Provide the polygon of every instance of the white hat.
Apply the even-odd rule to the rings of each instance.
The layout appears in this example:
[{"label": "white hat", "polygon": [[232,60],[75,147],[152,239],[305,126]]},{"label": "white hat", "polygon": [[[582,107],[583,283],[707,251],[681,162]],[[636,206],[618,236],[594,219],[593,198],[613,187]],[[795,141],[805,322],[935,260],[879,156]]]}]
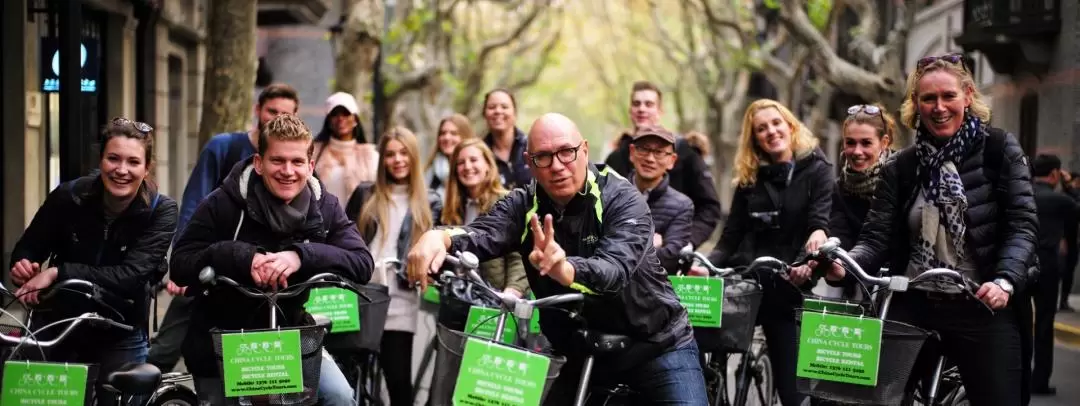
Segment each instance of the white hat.
[{"label": "white hat", "polygon": [[331,114],[329,113],[338,107],[343,107],[352,114],[358,114],[359,110],[357,102],[355,98],[351,94],[343,92],[337,92],[328,97],[326,101],[326,114]]}]

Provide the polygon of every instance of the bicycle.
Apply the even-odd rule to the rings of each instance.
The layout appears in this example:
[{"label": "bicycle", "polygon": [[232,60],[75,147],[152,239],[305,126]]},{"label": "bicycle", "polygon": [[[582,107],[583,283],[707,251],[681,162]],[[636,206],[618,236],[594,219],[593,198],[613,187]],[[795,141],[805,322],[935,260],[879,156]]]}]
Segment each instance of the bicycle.
[{"label": "bicycle", "polygon": [[[299,371],[288,371],[284,364],[263,366],[262,370],[253,368],[254,372],[236,379],[237,383],[232,389],[225,388],[226,399],[232,404],[271,404],[312,405],[317,403],[317,389],[324,355],[323,342],[332,325],[330,319],[320,316],[311,316],[310,324],[281,328],[278,322],[278,300],[298,297],[314,286],[341,288],[362,295],[353,285],[340,276],[329,273],[316,274],[305,281],[280,290],[268,292],[242,286],[230,278],[216,274],[213,268],[208,266],[200,271],[198,278],[204,289],[197,290],[198,294],[209,295],[211,289],[224,285],[249,298],[266,300],[269,308],[269,328],[253,330],[235,330],[211,329],[214,350],[223,384],[227,375],[225,365],[238,365],[237,351],[246,344],[251,350],[265,354],[275,352],[290,362],[298,358]],[[234,349],[228,354],[226,348]]]},{"label": "bicycle", "polygon": [[[933,289],[943,286],[955,288],[970,296],[990,312],[994,312],[975,297],[974,291],[978,289],[978,285],[954,270],[939,268],[929,270],[913,278],[897,275],[876,277],[867,274],[839,245],[839,239],[830,238],[818,250],[817,256],[829,260],[838,259],[855,277],[869,297],[877,296],[877,291],[870,293],[867,284],[886,291],[883,297],[876,298],[869,303],[870,310],[868,315],[881,321],[882,329],[879,353],[883,355],[879,361],[877,383],[873,386],[860,385],[812,378],[798,377],[797,381],[800,391],[818,399],[847,404],[901,404],[910,405],[917,401],[927,405],[955,405],[965,401],[966,395],[955,367],[945,367],[950,364],[943,354],[938,356],[933,370],[927,378],[925,389],[921,379],[909,386],[909,379],[917,357],[926,341],[938,334],[908,324],[886,319],[894,292],[906,292],[911,286],[930,285],[923,287]],[[939,397],[938,393],[941,388],[946,388],[945,394]]]},{"label": "bicycle", "polygon": [[[78,369],[85,368],[85,375],[75,379],[85,379],[83,403],[92,404],[101,396],[115,396],[116,404],[133,404],[135,397],[149,397],[141,405],[155,406],[160,405],[197,405],[197,399],[192,390],[178,384],[183,381],[169,375],[163,376],[154,365],[130,363],[123,366],[107,375],[102,386],[109,395],[96,393],[95,388],[99,368],[94,364],[48,363],[45,349],[51,348],[66,340],[84,321],[93,325],[118,328],[132,332],[134,327],[102,316],[95,312],[85,312],[78,316],[57,321],[32,330],[30,324],[35,308],[29,308],[23,322],[5,309],[0,309],[2,313],[16,322],[19,326],[3,326],[5,331],[0,332],[0,341],[12,348],[6,350],[0,347],[0,354],[9,361],[17,357],[25,359],[27,372],[32,368],[51,368],[47,365],[63,365],[65,369],[74,366]],[[106,301],[131,303],[111,294],[92,283],[84,280],[70,279],[58,282],[40,297],[41,303],[46,303],[60,292],[74,293],[92,301],[122,320],[120,313],[110,306]],[[39,333],[68,322],[68,327],[54,338],[47,340],[37,339]],[[37,347],[43,363],[34,363],[29,360],[29,354],[19,352],[22,346]],[[0,292],[15,298],[12,293],[0,285]],[[39,399],[39,401],[54,402],[60,399]],[[0,370],[0,380],[3,374]]]},{"label": "bicycle", "polygon": [[[745,406],[750,397],[750,388],[754,389],[758,405],[771,406],[776,398],[776,390],[773,384],[773,372],[766,342],[761,334],[756,334],[756,317],[761,303],[762,291],[758,281],[746,275],[755,275],[760,271],[777,272],[778,268],[772,266],[767,257],[756,260],[748,266],[732,268],[717,268],[701,254],[686,246],[680,253],[680,263],[701,263],[709,272],[711,277],[724,279],[722,314],[721,328],[694,327],[695,335],[702,353],[707,395],[711,406]],[[740,354],[741,358],[735,373],[734,402],[729,398],[728,389],[727,368],[731,354]]]}]

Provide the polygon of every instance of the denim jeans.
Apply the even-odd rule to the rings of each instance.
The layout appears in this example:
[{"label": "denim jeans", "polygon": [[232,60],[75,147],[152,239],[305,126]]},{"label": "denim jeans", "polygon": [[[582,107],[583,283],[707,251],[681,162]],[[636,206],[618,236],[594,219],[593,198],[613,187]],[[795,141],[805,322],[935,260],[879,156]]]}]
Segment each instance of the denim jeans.
[{"label": "denim jeans", "polygon": [[[107,376],[112,372],[129,363],[139,364],[145,363],[148,351],[148,341],[144,329],[137,328],[130,334],[122,337],[105,348],[79,348],[72,354],[52,358],[51,361],[69,361],[74,362],[98,364],[97,383],[94,390],[98,406],[111,406],[116,405],[116,393],[106,390],[103,385]],[[132,403],[137,404],[146,400],[136,396]]]},{"label": "denim jeans", "polygon": [[[645,405],[688,405],[695,406],[708,404],[703,375],[699,362],[699,354],[696,342],[692,341],[682,347],[674,348],[649,361],[628,370],[616,374],[604,370],[603,365],[595,364],[590,381],[603,384],[620,383],[627,385],[634,393],[627,403]],[[572,405],[579,382],[584,360],[569,360],[556,379],[544,403],[546,405]],[[604,399],[594,398],[587,399],[589,404],[602,404]],[[617,375],[619,382],[606,382]]]},{"label": "denim jeans", "polygon": [[150,354],[148,356],[148,362],[158,367],[163,374],[173,370],[181,357],[181,348],[190,322],[194,299],[190,297],[180,296],[174,296],[171,300],[157,333],[151,340]]},{"label": "denim jeans", "polygon": [[[328,406],[352,406],[356,405],[353,393],[353,389],[334,361],[323,352],[318,390],[318,397],[321,405]],[[226,404],[222,379],[215,377],[195,377],[194,382],[200,405],[221,405]]]}]

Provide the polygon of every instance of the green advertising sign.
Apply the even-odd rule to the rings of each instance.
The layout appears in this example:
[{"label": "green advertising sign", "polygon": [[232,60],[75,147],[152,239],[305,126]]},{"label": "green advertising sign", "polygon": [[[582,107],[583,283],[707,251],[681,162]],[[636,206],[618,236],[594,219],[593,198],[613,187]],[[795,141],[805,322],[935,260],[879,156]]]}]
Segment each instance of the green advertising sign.
[{"label": "green advertising sign", "polygon": [[300,333],[297,329],[276,331],[245,333],[223,334],[221,338],[223,361],[225,391],[227,397],[265,395],[303,392],[303,384],[300,342]]},{"label": "green advertising sign", "polygon": [[360,331],[360,318],[357,294],[347,289],[333,287],[329,288],[315,288],[310,290],[309,299],[304,308],[310,313],[328,318],[332,321],[331,332],[336,333]]},{"label": "green advertising sign", "polygon": [[[470,335],[490,339],[494,339],[498,321],[501,310],[497,309],[473,306],[469,310],[464,332]],[[517,320],[512,314],[508,314],[506,320],[503,331],[502,342],[509,344],[513,344],[516,337],[516,326]]]},{"label": "green advertising sign", "polygon": [[863,310],[861,306],[856,303],[832,301],[828,300],[810,299],[808,298],[803,301],[803,308],[808,311],[829,313],[836,314],[860,315],[863,314]]},{"label": "green advertising sign", "polygon": [[2,388],[0,392],[0,406],[33,405],[64,405],[79,406],[85,403],[88,371],[88,366],[80,364],[44,363],[20,361],[7,361],[4,365]]},{"label": "green advertising sign", "polygon": [[687,309],[692,327],[698,327],[718,328],[721,326],[724,283],[722,278],[717,278],[693,276],[675,276],[669,278],[673,287],[683,306]]},{"label": "green advertising sign", "polygon": [[882,320],[876,319],[803,311],[802,315],[797,366],[797,376],[801,377],[868,386],[876,386],[877,382],[882,330]]},{"label": "green advertising sign", "polygon": [[539,406],[541,401],[551,359],[541,355],[470,337],[466,343],[452,401],[455,406]]},{"label": "green advertising sign", "polygon": [[428,302],[437,304],[440,303],[440,294],[437,288],[433,286],[428,286],[424,291],[422,295],[422,299]]}]

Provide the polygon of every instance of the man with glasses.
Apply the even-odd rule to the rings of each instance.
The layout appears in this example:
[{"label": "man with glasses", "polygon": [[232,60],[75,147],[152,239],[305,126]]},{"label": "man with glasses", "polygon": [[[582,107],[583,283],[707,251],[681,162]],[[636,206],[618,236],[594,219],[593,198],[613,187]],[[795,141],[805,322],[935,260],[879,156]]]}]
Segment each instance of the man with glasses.
[{"label": "man with glasses", "polygon": [[427,287],[427,274],[439,271],[447,252],[467,251],[476,254],[480,261],[501,257],[515,250],[527,259],[525,266],[530,285],[538,298],[567,293],[585,293],[584,326],[557,309],[541,309],[541,329],[556,351],[568,358],[545,403],[557,405],[572,404],[586,352],[584,344],[575,332],[587,326],[591,332],[626,336],[626,348],[612,354],[598,354],[591,379],[600,384],[625,383],[647,404],[706,404],[703,376],[697,360],[698,352],[685,310],[680,304],[652,245],[653,225],[646,201],[636,187],[605,166],[589,163],[589,146],[573,122],[560,114],[547,114],[538,119],[529,132],[526,155],[534,180],[528,187],[516,189],[467,226],[438,229],[424,233],[408,255],[410,279]]},{"label": "man with glasses", "polygon": [[630,160],[634,168],[629,179],[646,198],[655,228],[653,236],[653,245],[657,250],[657,256],[669,274],[675,274],[678,270],[679,251],[690,242],[694,205],[690,198],[669,186],[669,178],[668,171],[672,169],[677,158],[675,150],[676,137],[669,131],[657,126],[638,127],[635,132],[633,142],[630,146]]}]

